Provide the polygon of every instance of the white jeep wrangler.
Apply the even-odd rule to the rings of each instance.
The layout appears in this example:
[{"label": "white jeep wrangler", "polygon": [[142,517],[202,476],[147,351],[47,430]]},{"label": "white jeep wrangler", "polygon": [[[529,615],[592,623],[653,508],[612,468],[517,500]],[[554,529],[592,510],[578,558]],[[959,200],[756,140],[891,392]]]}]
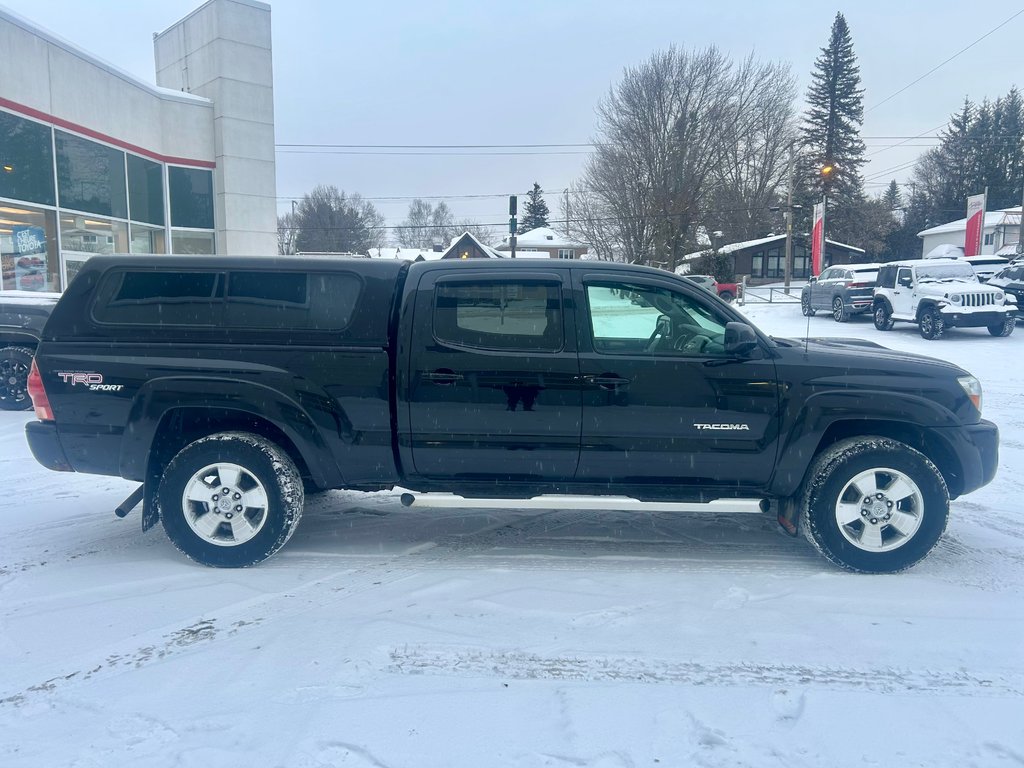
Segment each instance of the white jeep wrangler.
[{"label": "white jeep wrangler", "polygon": [[1014,330],[1017,308],[1014,297],[997,287],[980,283],[971,265],[960,258],[932,258],[923,260],[904,261],[885,264],[879,270],[877,283],[873,293],[872,309],[875,327],[884,331],[890,330],[897,320],[917,323],[922,337],[931,340],[940,338],[948,327],[986,327],[992,336],[1009,336]]}]

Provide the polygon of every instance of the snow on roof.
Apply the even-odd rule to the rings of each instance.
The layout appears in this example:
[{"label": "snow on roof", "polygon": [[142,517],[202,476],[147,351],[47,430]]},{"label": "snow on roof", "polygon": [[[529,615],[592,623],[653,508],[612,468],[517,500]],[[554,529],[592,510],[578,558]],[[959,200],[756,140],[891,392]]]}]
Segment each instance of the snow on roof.
[{"label": "snow on roof", "polygon": [[435,260],[440,258],[443,252],[436,252],[431,249],[425,249],[410,247],[385,247],[381,248],[373,248],[369,249],[369,255],[371,258],[384,259],[399,259],[407,261],[416,261],[419,257],[423,260]]},{"label": "snow on roof", "polygon": [[[726,254],[778,241],[785,241],[786,235],[773,235],[773,236],[724,245],[718,249],[719,253]],[[865,253],[864,249],[859,248],[851,245],[828,239],[827,243],[831,245],[839,247],[859,253]],[[710,248],[705,249],[687,254],[682,257],[683,260],[690,260],[698,258],[708,252]]]},{"label": "snow on roof", "polygon": [[459,243],[464,237],[469,237],[475,245],[491,258],[507,258],[506,254],[498,252],[495,248],[485,245],[468,230],[461,235],[453,238],[448,248],[441,254],[432,253],[431,256],[435,258],[443,258],[449,254]]},{"label": "snow on roof", "polygon": [[[985,213],[984,228],[993,228],[1001,226],[1019,226],[1021,221],[1021,207],[1017,206]],[[926,229],[917,233],[918,237],[962,231],[966,231],[966,217],[958,220]]]},{"label": "snow on roof", "polygon": [[[535,248],[539,247],[550,248],[579,248],[586,247],[586,244],[572,239],[548,227],[539,227],[517,235],[517,255],[520,247],[527,248]],[[510,250],[510,244],[506,237],[497,248],[503,251]]]},{"label": "snow on roof", "polygon": [[927,258],[963,257],[964,251],[963,247],[947,244],[941,244],[924,255],[924,258]]}]

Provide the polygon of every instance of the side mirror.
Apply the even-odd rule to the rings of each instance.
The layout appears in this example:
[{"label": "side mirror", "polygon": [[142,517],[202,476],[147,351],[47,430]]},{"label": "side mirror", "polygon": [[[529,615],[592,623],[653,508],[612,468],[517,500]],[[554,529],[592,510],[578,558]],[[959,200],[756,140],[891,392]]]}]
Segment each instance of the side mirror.
[{"label": "side mirror", "polygon": [[664,339],[668,339],[672,337],[672,322],[669,316],[663,314],[658,317],[656,324],[656,335]]},{"label": "side mirror", "polygon": [[898,282],[900,286],[909,288],[912,287],[912,277],[901,277]]},{"label": "side mirror", "polygon": [[810,276],[807,282],[812,284],[817,282],[819,277],[815,276]]},{"label": "side mirror", "polygon": [[726,324],[724,342],[725,353],[729,355],[744,356],[757,347],[758,341],[753,329],[745,323],[731,321]]}]

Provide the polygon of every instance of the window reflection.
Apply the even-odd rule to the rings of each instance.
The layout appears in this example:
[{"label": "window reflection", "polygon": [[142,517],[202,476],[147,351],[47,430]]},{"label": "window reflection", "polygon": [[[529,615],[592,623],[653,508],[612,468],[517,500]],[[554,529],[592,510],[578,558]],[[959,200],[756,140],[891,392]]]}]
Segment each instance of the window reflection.
[{"label": "window reflection", "polygon": [[61,207],[73,209],[118,218],[127,218],[128,213],[127,206],[124,152],[56,130],[58,188]]},{"label": "window reflection", "polygon": [[215,253],[215,237],[213,232],[176,231],[172,232],[172,252],[176,254],[197,255],[209,255]]},{"label": "window reflection", "polygon": [[52,138],[50,127],[0,111],[0,197],[18,199],[48,205],[54,205]]},{"label": "window reflection", "polygon": [[60,218],[61,226],[61,246],[63,250],[97,254],[128,253],[128,228],[126,223],[93,217],[62,213]]},{"label": "window reflection", "polygon": [[134,254],[166,254],[166,241],[164,227],[154,227],[133,223],[130,225],[131,237],[130,251]]},{"label": "window reflection", "polygon": [[0,287],[6,290],[59,291],[59,265],[56,246],[56,225],[54,212],[6,204],[0,204],[0,278]]}]

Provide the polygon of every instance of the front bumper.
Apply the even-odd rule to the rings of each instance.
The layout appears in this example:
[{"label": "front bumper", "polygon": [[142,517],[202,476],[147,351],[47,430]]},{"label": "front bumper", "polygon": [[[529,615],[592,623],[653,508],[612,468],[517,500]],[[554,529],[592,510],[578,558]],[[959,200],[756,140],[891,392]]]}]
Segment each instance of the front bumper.
[{"label": "front bumper", "polygon": [[982,419],[978,424],[959,427],[938,428],[934,430],[942,439],[955,456],[960,469],[947,478],[951,499],[975,490],[989,483],[994,478],[998,464],[999,433],[996,424]]},{"label": "front bumper", "polygon": [[941,309],[943,320],[949,327],[984,327],[1003,323],[1006,317],[1015,317],[1015,311],[999,311],[965,312],[960,307],[946,306]]},{"label": "front bumper", "polygon": [[67,459],[59,439],[56,426],[53,422],[31,421],[26,423],[25,429],[27,442],[32,453],[39,464],[53,471],[75,471]]}]

